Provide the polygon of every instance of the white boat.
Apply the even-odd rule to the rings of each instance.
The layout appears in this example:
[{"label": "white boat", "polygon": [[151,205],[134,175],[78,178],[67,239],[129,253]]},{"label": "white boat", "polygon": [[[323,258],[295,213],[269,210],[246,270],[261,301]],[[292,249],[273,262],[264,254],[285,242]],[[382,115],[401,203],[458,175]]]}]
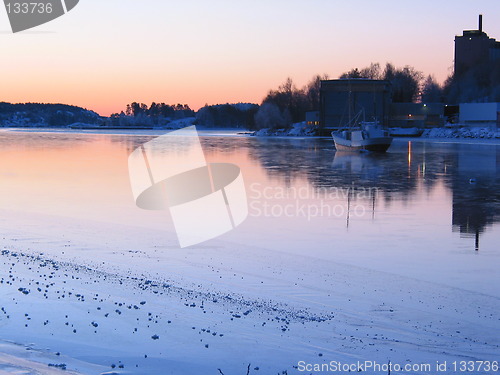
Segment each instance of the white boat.
[{"label": "white boat", "polygon": [[390,146],[392,142],[392,137],[389,136],[388,132],[375,123],[360,123],[359,127],[346,129],[331,133],[336,149],[340,151],[360,151],[367,150],[365,151],[385,152]]}]

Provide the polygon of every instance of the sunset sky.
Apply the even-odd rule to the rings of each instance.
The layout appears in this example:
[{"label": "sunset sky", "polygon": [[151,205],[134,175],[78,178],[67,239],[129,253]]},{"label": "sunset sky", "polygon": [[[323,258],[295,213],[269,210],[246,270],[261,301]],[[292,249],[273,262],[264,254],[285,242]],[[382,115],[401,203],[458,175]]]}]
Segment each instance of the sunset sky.
[{"label": "sunset sky", "polygon": [[440,83],[450,74],[453,61],[453,38],[464,29],[476,29],[479,12],[484,16],[483,29],[492,37],[500,39],[500,0],[458,0],[385,1],[361,0],[346,1],[328,0],[190,0],[176,1],[144,0],[80,0],[79,5],[66,15],[52,22],[18,34],[12,34],[5,9],[0,9],[0,34],[2,53],[0,61],[0,101],[17,102],[58,102],[86,107],[104,115],[120,111],[131,101],[146,102],[185,103],[196,109],[204,105],[231,102],[260,102],[269,90],[291,77],[299,87],[305,84],[316,74],[328,74],[332,79],[354,67],[363,67],[373,62],[411,65],[427,74],[433,74]]}]

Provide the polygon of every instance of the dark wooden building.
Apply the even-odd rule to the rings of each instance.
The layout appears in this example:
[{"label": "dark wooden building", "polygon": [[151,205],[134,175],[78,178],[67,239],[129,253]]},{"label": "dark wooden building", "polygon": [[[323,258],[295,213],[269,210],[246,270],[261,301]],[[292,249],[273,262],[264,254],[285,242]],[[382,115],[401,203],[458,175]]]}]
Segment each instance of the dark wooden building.
[{"label": "dark wooden building", "polygon": [[386,127],[388,123],[391,101],[391,85],[388,81],[367,79],[339,79],[335,80],[327,80],[321,81],[320,96],[320,125],[323,131],[346,127],[352,118],[362,111],[364,120],[367,121],[377,121]]}]

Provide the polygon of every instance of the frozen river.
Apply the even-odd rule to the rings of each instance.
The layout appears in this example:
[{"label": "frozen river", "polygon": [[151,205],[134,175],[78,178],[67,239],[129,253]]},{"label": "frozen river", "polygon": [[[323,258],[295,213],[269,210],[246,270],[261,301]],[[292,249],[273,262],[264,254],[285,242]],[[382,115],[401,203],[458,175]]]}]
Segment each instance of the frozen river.
[{"label": "frozen river", "polygon": [[[386,155],[336,153],[330,139],[255,138],[220,132],[201,132],[201,141],[207,161],[233,163],[241,168],[248,198],[249,214],[247,220],[227,235],[181,250],[168,211],[144,211],[134,205],[126,162],[131,151],[154,137],[150,133],[130,132],[126,134],[55,132],[4,132],[0,132],[0,231],[2,250],[0,297],[7,313],[0,315],[0,339],[34,347],[43,363],[65,362],[71,370],[98,375],[122,364],[129,374],[219,374],[244,374],[251,363],[251,374],[322,373],[313,367],[338,362],[349,364],[360,361],[420,365],[445,363],[450,373],[455,373],[452,362],[498,360],[500,319],[500,145],[493,143],[460,143],[396,140]],[[436,373],[436,368],[415,367],[410,373]],[[365,373],[374,372],[369,368],[360,368]]]}]

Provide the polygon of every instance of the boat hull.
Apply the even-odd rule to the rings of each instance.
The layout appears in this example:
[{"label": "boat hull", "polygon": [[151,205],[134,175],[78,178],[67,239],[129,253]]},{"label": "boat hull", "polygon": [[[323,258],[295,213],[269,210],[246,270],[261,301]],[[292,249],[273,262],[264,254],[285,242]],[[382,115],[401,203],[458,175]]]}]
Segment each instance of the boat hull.
[{"label": "boat hull", "polygon": [[392,137],[381,137],[364,139],[357,142],[346,139],[332,134],[336,149],[340,151],[363,151],[382,152],[386,152],[392,143]]}]

